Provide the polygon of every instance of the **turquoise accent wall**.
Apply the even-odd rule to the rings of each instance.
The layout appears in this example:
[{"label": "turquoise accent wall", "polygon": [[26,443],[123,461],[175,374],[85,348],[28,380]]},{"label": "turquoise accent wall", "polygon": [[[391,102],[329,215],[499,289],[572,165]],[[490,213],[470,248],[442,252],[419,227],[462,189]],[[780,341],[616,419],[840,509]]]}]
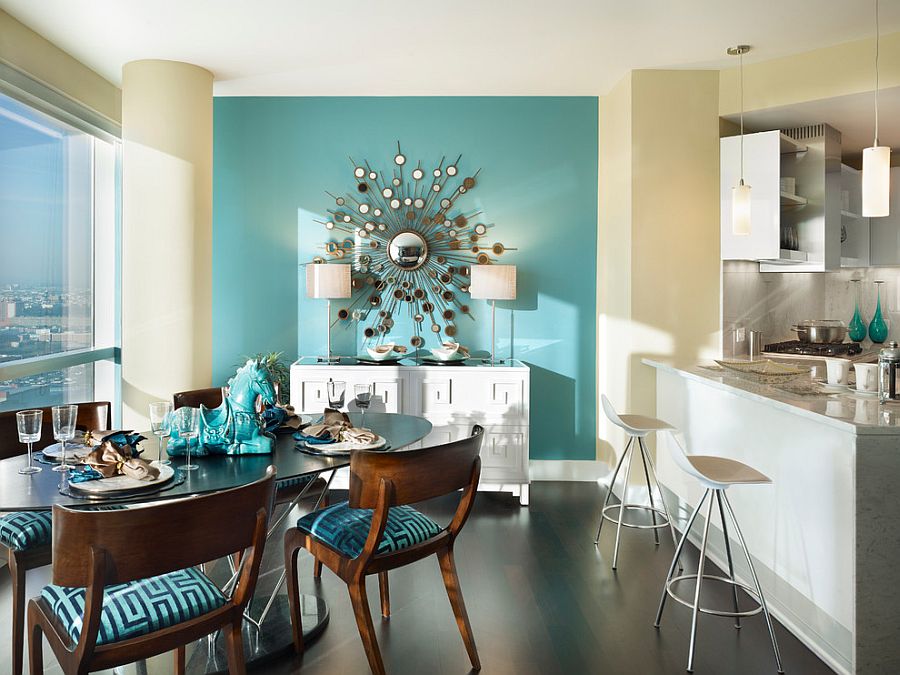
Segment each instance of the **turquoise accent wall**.
[{"label": "turquoise accent wall", "polygon": [[[479,220],[494,225],[487,238],[518,250],[505,253],[500,262],[518,265],[518,300],[497,304],[498,354],[520,359],[532,367],[531,457],[535,459],[595,459],[596,307],[598,100],[590,97],[361,98],[231,97],[214,99],[213,310],[213,370],[216,383],[228,379],[241,354],[282,349],[288,358],[325,353],[325,302],[306,298],[302,265],[319,253],[329,234],[321,224],[333,202],[324,192],[343,193],[355,188],[349,156],[390,172],[398,139],[412,166],[420,159],[425,167],[462,153],[461,176],[481,168],[476,188],[457,202],[459,209],[484,211]],[[482,301],[470,302],[477,322],[460,316],[458,341],[478,351],[490,349],[490,305]],[[353,327],[334,329],[334,351],[347,355],[362,351],[362,341]],[[399,320],[391,335],[408,343],[409,325]]]}]

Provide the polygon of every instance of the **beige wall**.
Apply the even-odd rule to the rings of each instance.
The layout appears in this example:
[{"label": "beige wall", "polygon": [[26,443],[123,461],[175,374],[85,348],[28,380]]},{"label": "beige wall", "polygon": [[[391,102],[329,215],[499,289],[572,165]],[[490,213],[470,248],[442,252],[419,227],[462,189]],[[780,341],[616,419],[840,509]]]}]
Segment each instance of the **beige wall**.
[{"label": "beige wall", "polygon": [[213,76],[209,71],[191,64],[151,60],[128,63],[123,70],[123,225],[122,360],[123,422],[127,427],[145,428],[149,401],[171,398],[173,392],[211,385],[211,245]]},{"label": "beige wall", "polygon": [[34,78],[116,122],[121,121],[121,92],[116,86],[0,9],[0,59]]},{"label": "beige wall", "polygon": [[[870,91],[874,88],[874,38],[870,38],[758,63],[745,63],[744,84],[745,109],[750,111]],[[884,88],[900,86],[900,33],[880,36],[880,86]],[[740,108],[739,69],[735,67],[721,71],[719,93],[719,115],[737,114]]]},{"label": "beige wall", "polygon": [[[617,407],[652,414],[655,408],[655,381],[653,371],[640,363],[642,357],[651,356],[691,363],[714,354],[718,350],[720,299],[718,156],[719,149],[718,73],[714,71],[633,71],[600,102],[600,212],[598,242],[598,295],[599,393],[606,393]],[[620,449],[622,439],[600,413],[598,459],[611,462],[610,442]]]}]

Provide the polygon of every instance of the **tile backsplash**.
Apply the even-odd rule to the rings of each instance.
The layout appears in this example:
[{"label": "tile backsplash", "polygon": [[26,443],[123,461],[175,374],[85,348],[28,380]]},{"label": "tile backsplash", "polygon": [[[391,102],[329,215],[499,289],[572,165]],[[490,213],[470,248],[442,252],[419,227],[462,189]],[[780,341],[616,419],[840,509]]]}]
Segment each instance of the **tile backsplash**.
[{"label": "tile backsplash", "polygon": [[763,344],[797,338],[790,328],[798,321],[804,319],[839,319],[848,324],[853,314],[855,300],[853,279],[860,279],[861,314],[867,325],[875,312],[876,296],[875,280],[882,280],[882,313],[889,327],[889,339],[900,339],[900,267],[861,268],[822,273],[760,273],[758,263],[741,261],[724,261],[723,267],[723,351],[725,356],[746,354],[748,342],[736,343],[733,338],[737,328],[763,331]]}]

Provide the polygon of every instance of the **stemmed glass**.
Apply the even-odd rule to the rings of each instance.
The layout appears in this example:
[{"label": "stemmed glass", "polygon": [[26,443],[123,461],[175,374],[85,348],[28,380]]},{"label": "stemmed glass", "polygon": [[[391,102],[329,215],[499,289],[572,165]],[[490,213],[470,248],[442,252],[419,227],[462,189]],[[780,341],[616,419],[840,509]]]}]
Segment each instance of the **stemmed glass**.
[{"label": "stemmed glass", "polygon": [[28,445],[28,466],[19,469],[18,473],[26,475],[39,473],[42,469],[33,465],[32,448],[33,443],[39,440],[41,436],[42,420],[43,410],[27,410],[16,413],[17,430],[20,442]]},{"label": "stemmed glass", "polygon": [[158,437],[158,460],[159,464],[168,465],[172,463],[169,458],[163,459],[163,443],[171,434],[171,421],[170,416],[172,412],[172,403],[168,401],[158,401],[156,402],[151,402],[149,406],[150,414],[151,432]]},{"label": "stemmed glass", "polygon": [[365,417],[365,411],[369,408],[373,391],[373,386],[370,384],[355,384],[354,387],[355,400],[357,407],[361,410],[363,421]]},{"label": "stemmed glass", "polygon": [[53,467],[54,471],[64,472],[70,470],[71,467],[67,464],[66,453],[66,442],[70,441],[74,438],[78,407],[73,404],[65,405],[53,406],[51,410],[52,415],[53,433],[55,440],[59,441],[61,445],[61,452],[62,458],[61,463]]},{"label": "stemmed glass", "polygon": [[186,443],[186,462],[181,468],[186,471],[198,470],[199,466],[191,463],[191,440],[199,436],[199,409],[185,406],[175,411],[175,425],[180,437],[184,438]]},{"label": "stemmed glass", "polygon": [[329,407],[338,410],[344,405],[345,400],[346,382],[329,380],[327,384],[327,395]]}]

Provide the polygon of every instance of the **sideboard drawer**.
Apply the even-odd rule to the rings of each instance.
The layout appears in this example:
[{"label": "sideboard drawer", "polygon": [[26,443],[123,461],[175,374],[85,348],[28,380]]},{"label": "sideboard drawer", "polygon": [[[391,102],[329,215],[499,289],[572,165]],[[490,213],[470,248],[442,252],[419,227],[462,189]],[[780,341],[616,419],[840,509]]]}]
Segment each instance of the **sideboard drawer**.
[{"label": "sideboard drawer", "polygon": [[496,468],[515,469],[520,469],[527,460],[524,456],[527,445],[527,433],[521,429],[512,429],[494,428],[486,430],[485,438],[483,439],[481,451],[482,466],[486,469]]},{"label": "sideboard drawer", "polygon": [[421,383],[421,405],[422,413],[434,413],[447,412],[453,404],[453,388],[451,379],[424,379]]},{"label": "sideboard drawer", "polygon": [[299,409],[300,413],[314,414],[318,413],[321,414],[328,405],[327,380],[303,380],[300,384],[300,389],[301,399]]}]

